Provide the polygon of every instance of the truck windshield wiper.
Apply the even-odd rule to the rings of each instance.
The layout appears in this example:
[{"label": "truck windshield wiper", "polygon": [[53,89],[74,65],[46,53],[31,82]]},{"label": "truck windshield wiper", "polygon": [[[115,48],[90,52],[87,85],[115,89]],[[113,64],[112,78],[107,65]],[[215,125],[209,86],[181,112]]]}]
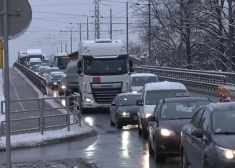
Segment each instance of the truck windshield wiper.
[{"label": "truck windshield wiper", "polygon": [[228,132],[224,131],[226,132],[217,132],[214,134],[219,134],[230,135],[234,135],[235,133],[235,132]]}]

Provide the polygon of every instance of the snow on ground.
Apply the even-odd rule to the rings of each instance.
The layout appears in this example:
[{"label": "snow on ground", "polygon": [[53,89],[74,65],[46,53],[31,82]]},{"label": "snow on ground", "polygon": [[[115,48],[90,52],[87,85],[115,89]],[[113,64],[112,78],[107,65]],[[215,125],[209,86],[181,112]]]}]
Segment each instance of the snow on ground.
[{"label": "snow on ground", "polygon": [[[0,102],[5,100],[4,94],[3,91],[3,80],[2,69],[0,69]],[[1,114],[1,111],[0,113],[0,124],[1,122],[1,121],[5,121],[5,115]],[[3,111],[5,111],[5,107],[3,107]]]},{"label": "snow on ground", "polygon": [[[13,135],[11,137],[11,145],[12,149],[14,148],[27,147],[31,147],[41,145],[46,143],[63,139],[67,139],[77,137],[81,135],[87,136],[86,135],[89,133],[93,134],[94,129],[86,124],[83,120],[82,122],[82,127],[79,127],[78,124],[70,126],[70,131],[67,130],[67,128],[65,128],[58,130],[45,131],[43,135],[42,136],[40,132],[34,133],[25,134]],[[6,137],[1,137],[0,142],[0,150],[1,150],[5,149],[6,145]]]},{"label": "snow on ground", "polygon": [[[13,135],[11,137],[11,144],[12,148],[29,147],[41,145],[50,142],[55,141],[59,141],[63,139],[66,139],[75,137],[79,137],[83,135],[85,136],[89,136],[89,132],[92,136],[94,132],[95,133],[94,129],[82,120],[81,122],[81,126],[80,128],[78,124],[70,126],[70,131],[69,131],[65,128],[59,130],[45,131],[43,135],[42,136],[40,132],[36,133]],[[17,69],[15,68],[18,73],[33,87],[40,97],[42,97],[43,96],[41,92],[24,74]],[[6,137],[1,137],[0,142],[0,150],[1,150],[5,149],[6,145]],[[53,107],[58,107],[59,104],[53,100],[45,100]],[[65,113],[65,111],[61,109],[61,112]],[[71,117],[71,123],[73,123],[72,116]]]},{"label": "snow on ground", "polygon": [[[12,168],[97,168],[97,166],[89,161],[89,160],[84,159],[80,158],[75,158],[71,159],[64,159],[48,161],[40,161],[24,163],[18,163],[12,164]],[[0,165],[0,168],[5,168],[5,165]]]}]

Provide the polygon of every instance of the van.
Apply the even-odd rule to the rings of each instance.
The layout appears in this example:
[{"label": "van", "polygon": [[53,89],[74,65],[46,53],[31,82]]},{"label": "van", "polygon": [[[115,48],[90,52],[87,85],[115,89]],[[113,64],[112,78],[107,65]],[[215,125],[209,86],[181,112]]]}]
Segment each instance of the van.
[{"label": "van", "polygon": [[146,83],[158,82],[158,78],[157,75],[150,73],[134,73],[130,75],[129,80],[129,92],[135,93],[140,92],[142,88],[143,88]]},{"label": "van", "polygon": [[41,59],[39,58],[30,58],[27,66],[29,67],[27,68],[33,69],[31,68],[35,65],[41,65],[42,63]]},{"label": "van", "polygon": [[165,82],[149,83],[145,84],[141,92],[141,99],[136,101],[138,106],[139,106],[138,115],[138,132],[141,137],[146,138],[148,137],[148,133],[147,129],[149,120],[148,118],[152,115],[155,108],[158,104],[160,100],[165,98],[189,96],[187,89],[184,84],[176,82],[172,82],[164,81]]}]

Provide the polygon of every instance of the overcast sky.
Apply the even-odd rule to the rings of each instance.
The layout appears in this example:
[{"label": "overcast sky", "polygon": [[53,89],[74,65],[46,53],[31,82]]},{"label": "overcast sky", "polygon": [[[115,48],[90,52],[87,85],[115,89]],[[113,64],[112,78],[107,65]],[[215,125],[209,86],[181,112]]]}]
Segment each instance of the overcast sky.
[{"label": "overcast sky", "polygon": [[[70,53],[70,27],[72,27],[73,33],[73,46],[72,50],[76,52],[78,48],[79,32],[79,25],[76,24],[82,22],[82,39],[86,39],[87,37],[86,31],[87,29],[86,25],[87,17],[89,18],[89,39],[92,40],[94,39],[94,18],[91,16],[94,16],[94,0],[29,0],[33,13],[33,18],[30,26],[26,33],[20,37],[14,40],[11,40],[9,44],[10,54],[10,66],[12,66],[18,56],[17,52],[20,50],[25,50],[29,48],[38,48],[42,49],[45,54],[51,54],[56,52],[58,47],[60,53],[61,50],[60,43],[63,42],[63,52],[65,52],[65,43],[67,40],[67,48]],[[100,13],[102,18],[100,18],[101,33],[100,38],[109,38],[110,36],[108,33],[109,29],[110,15],[110,7],[106,4],[111,5],[112,9],[113,17],[113,39],[120,39],[126,42],[126,3],[125,5],[126,0],[101,0],[100,7]],[[129,41],[138,41],[138,33],[133,34],[130,30],[129,37]],[[134,18],[131,17],[132,8],[129,8],[129,14],[130,16],[129,23],[133,22]],[[133,2],[136,2],[136,0],[129,0],[131,6]],[[59,32],[61,31],[68,31],[66,32]],[[69,23],[73,23],[72,25]]]}]

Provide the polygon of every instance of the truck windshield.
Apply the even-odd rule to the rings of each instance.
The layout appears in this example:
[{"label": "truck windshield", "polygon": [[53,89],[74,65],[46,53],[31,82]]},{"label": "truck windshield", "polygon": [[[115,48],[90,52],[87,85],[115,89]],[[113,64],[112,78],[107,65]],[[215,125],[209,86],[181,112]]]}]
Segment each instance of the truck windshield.
[{"label": "truck windshield", "polygon": [[89,75],[120,75],[128,73],[127,64],[127,59],[125,58],[118,58],[100,59],[85,59],[84,57],[84,74]]},{"label": "truck windshield", "polygon": [[31,60],[29,59],[32,58],[40,58],[42,61],[42,55],[30,55],[27,57],[27,61]]},{"label": "truck windshield", "polygon": [[67,57],[61,57],[57,59],[57,67],[61,69],[66,69],[68,64],[71,60],[71,58]]}]

